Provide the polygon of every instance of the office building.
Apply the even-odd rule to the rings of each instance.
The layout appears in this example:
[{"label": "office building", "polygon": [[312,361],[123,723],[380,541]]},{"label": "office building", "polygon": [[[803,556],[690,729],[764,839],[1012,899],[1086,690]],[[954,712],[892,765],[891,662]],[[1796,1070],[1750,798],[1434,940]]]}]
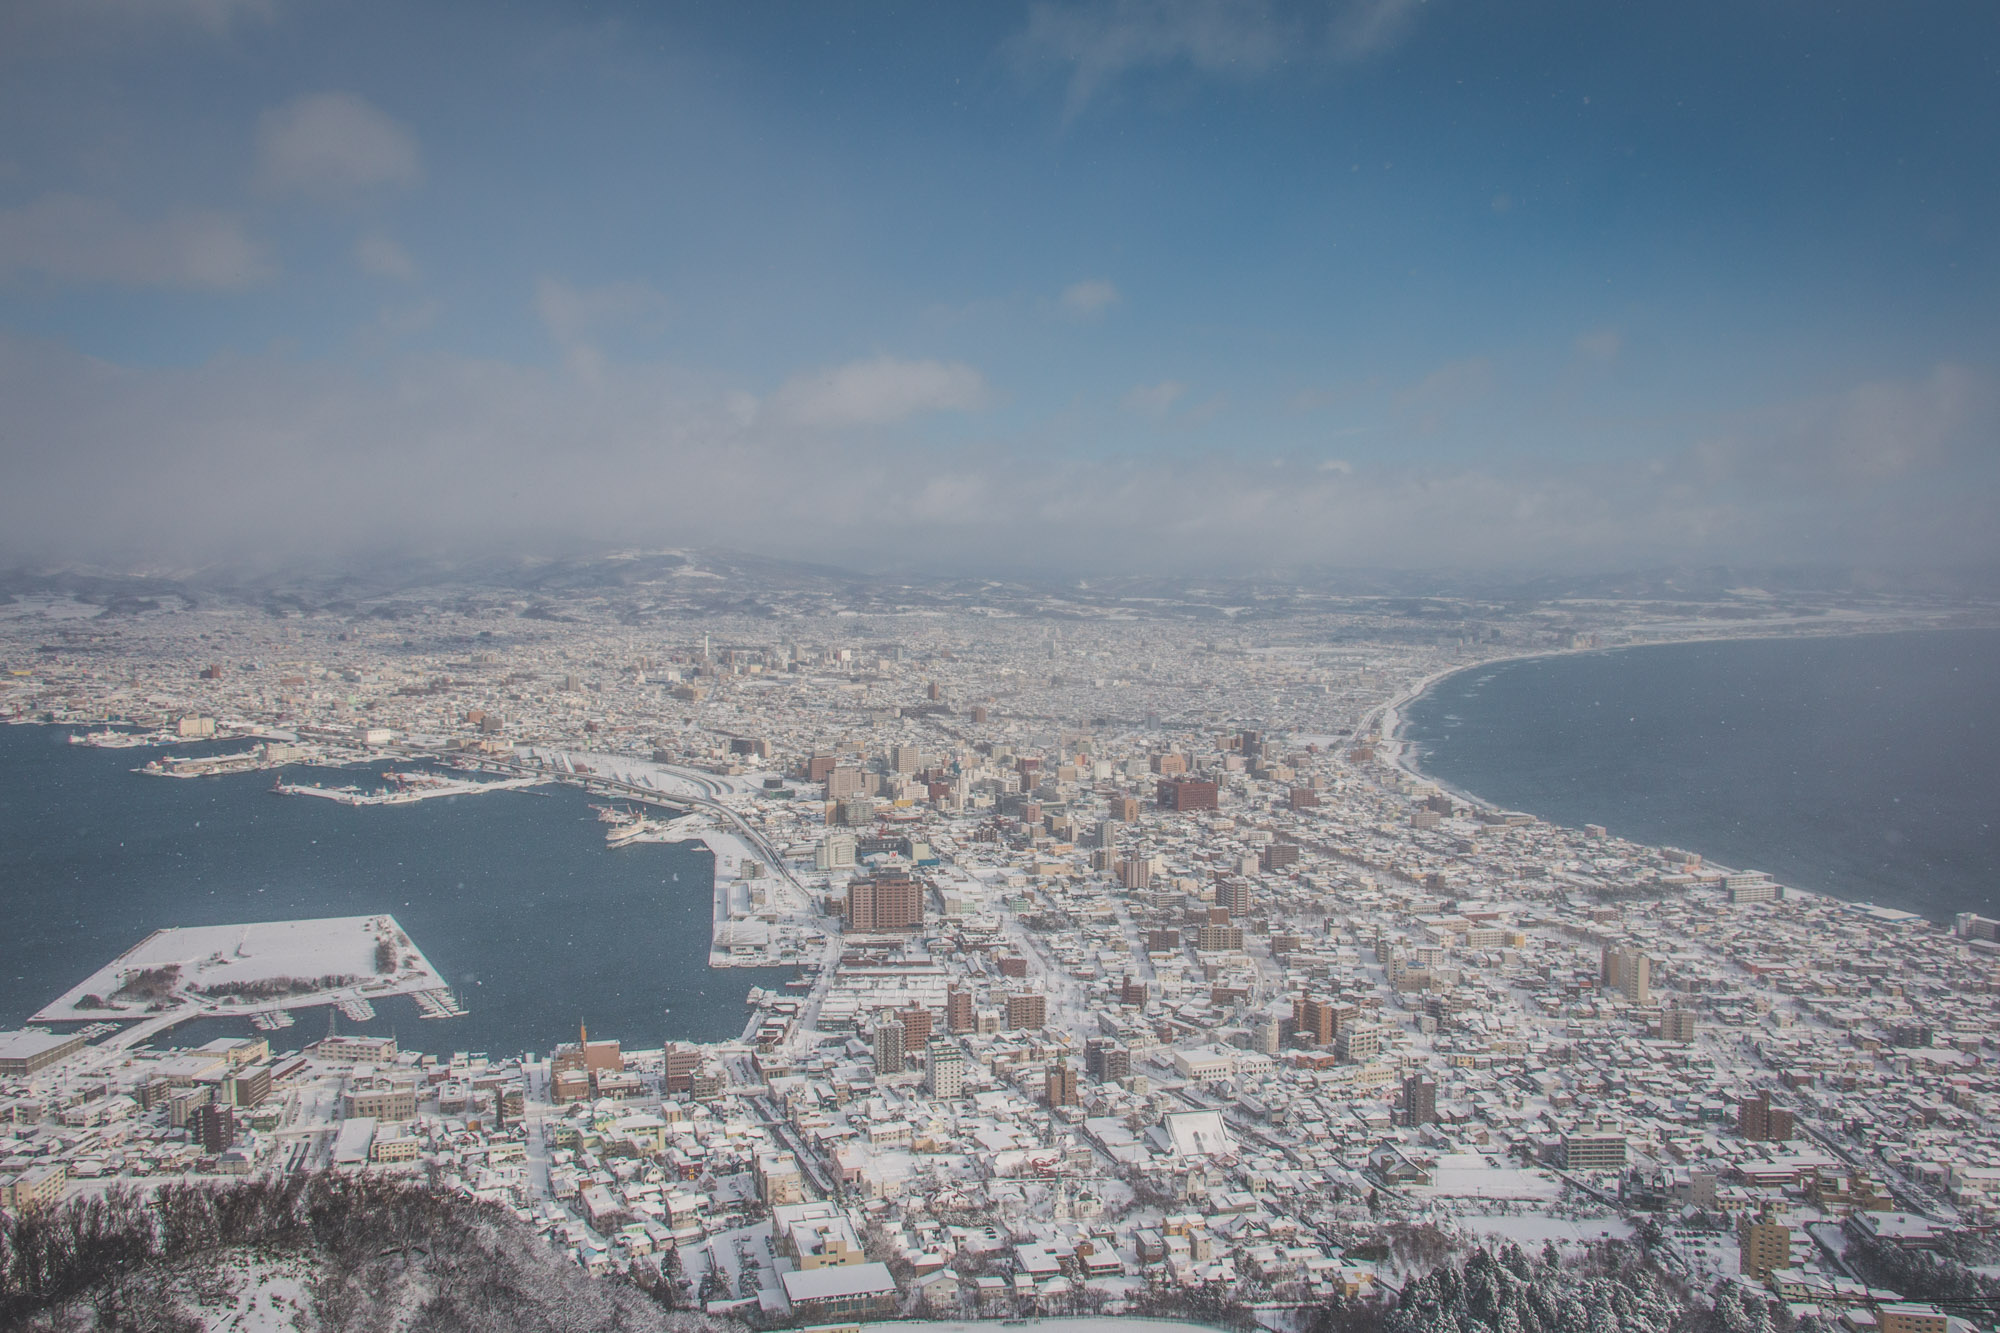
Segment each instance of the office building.
[{"label": "office building", "polygon": [[1163,779],[1156,788],[1156,801],[1161,809],[1180,812],[1218,809],[1218,785],[1214,782],[1191,778]]},{"label": "office building", "polygon": [[848,885],[846,929],[857,932],[902,931],[921,926],[923,918],[923,886],[906,874],[884,872],[870,878],[855,879]]}]

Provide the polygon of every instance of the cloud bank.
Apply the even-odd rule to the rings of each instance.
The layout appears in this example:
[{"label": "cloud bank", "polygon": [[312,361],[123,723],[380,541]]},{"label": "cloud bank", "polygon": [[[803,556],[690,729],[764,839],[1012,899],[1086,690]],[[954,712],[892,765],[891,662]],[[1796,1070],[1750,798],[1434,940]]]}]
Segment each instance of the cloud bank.
[{"label": "cloud bank", "polygon": [[60,281],[229,290],[245,288],[271,276],[274,270],[263,249],[233,216],[210,210],[176,210],[154,218],[133,217],[105,200],[52,192],[18,208],[0,210],[0,280],[29,275]]},{"label": "cloud bank", "polygon": [[[0,545],[6,558],[341,560],[361,551],[562,551],[597,543],[714,544],[872,567],[1227,570],[1305,565],[1603,568],[1658,561],[1830,560],[1906,564],[1994,559],[1995,411],[1987,379],[1957,365],[1751,414],[1669,456],[1601,468],[1354,466],[1241,452],[1079,457],[995,441],[942,448],[924,426],[931,414],[979,412],[993,395],[977,370],[953,363],[880,357],[797,376],[763,397],[667,366],[604,361],[591,373],[458,358],[406,358],[378,377],[321,365],[225,358],[193,370],[133,370],[47,344],[0,338],[0,394],[11,406],[0,457],[11,483],[0,492]],[[1819,478],[1809,504],[1789,481],[1799,473]]]}]

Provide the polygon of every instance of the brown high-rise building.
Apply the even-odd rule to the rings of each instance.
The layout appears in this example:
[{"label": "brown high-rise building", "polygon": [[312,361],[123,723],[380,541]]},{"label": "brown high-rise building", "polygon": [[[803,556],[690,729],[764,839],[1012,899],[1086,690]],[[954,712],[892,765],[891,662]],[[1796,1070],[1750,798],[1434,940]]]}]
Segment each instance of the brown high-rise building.
[{"label": "brown high-rise building", "polygon": [[1127,823],[1135,822],[1139,819],[1140,803],[1136,797],[1122,796],[1113,799],[1110,804],[1113,817],[1120,822]]},{"label": "brown high-rise building", "polygon": [[871,878],[855,879],[848,886],[846,929],[865,932],[906,930],[921,926],[923,917],[923,887],[908,875],[885,872]]},{"label": "brown high-rise building", "polygon": [[1231,918],[1247,916],[1251,909],[1251,886],[1246,880],[1228,880],[1217,883],[1215,904],[1225,910]]},{"label": "brown high-rise building", "polygon": [[1320,803],[1318,792],[1311,787],[1294,787],[1289,790],[1289,804],[1291,809],[1298,810],[1318,807]]},{"label": "brown high-rise building", "polygon": [[1754,1141],[1785,1142],[1793,1138],[1795,1125],[1793,1112],[1772,1105],[1767,1094],[1762,1094],[1746,1099],[1739,1105],[1739,1132],[1743,1138]]},{"label": "brown high-rise building", "polygon": [[1059,1059],[1047,1071],[1047,1102],[1050,1107],[1072,1106],[1078,1104],[1078,1075],[1076,1070],[1068,1065],[1066,1061]]},{"label": "brown high-rise building", "polygon": [[1215,782],[1190,778],[1163,779],[1157,786],[1156,799],[1160,808],[1178,812],[1218,809],[1218,787]]},{"label": "brown high-rise building", "polygon": [[905,1032],[904,1042],[906,1050],[912,1053],[920,1052],[928,1043],[933,1033],[933,1011],[919,1007],[897,1012],[894,1017],[903,1025]]},{"label": "brown high-rise building", "polygon": [[1115,878],[1121,888],[1130,889],[1142,889],[1150,886],[1152,873],[1152,865],[1150,860],[1134,856],[1120,858],[1115,864]]},{"label": "brown high-rise building", "polygon": [[970,992],[953,989],[948,991],[946,1002],[946,1027],[951,1033],[960,1034],[975,1030],[977,1023],[973,997]]},{"label": "brown high-rise building", "polygon": [[1401,1096],[1401,1108],[1404,1125],[1413,1127],[1437,1123],[1435,1082],[1416,1073],[1404,1078]]},{"label": "brown high-rise building", "polygon": [[206,1104],[196,1108],[189,1121],[189,1128],[194,1139],[200,1143],[203,1152],[210,1155],[219,1154],[232,1146],[235,1136],[235,1117],[230,1107]]},{"label": "brown high-rise building", "polygon": [[1332,1043],[1337,1031],[1335,1007],[1331,1001],[1317,997],[1301,996],[1294,999],[1294,1030],[1313,1045],[1324,1046]]},{"label": "brown high-rise building", "polygon": [[1170,952],[1181,949],[1181,935],[1179,929],[1167,928],[1151,928],[1147,931],[1146,946],[1148,952]]},{"label": "brown high-rise building", "polygon": [[1006,1026],[1009,1030],[1038,1029],[1047,1025],[1047,997],[1041,993],[1025,992],[1009,994],[1006,998]]},{"label": "brown high-rise building", "polygon": [[1144,1007],[1148,998],[1148,987],[1144,982],[1127,975],[1122,979],[1120,990],[1120,1005],[1130,1007]]},{"label": "brown high-rise building", "polygon": [[1260,855],[1260,868],[1267,872],[1284,869],[1297,864],[1300,858],[1301,850],[1297,844],[1287,843],[1273,843],[1264,848]]}]

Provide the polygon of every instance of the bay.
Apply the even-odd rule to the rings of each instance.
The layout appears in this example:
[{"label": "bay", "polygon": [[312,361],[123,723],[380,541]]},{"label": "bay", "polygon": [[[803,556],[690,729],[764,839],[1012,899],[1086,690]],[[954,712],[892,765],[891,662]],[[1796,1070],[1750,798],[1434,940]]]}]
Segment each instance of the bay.
[{"label": "bay", "polygon": [[1404,736],[1424,773],[1466,793],[1572,827],[1594,822],[1636,842],[1683,847],[1735,868],[1761,869],[1798,888],[1915,911],[1943,921],[1957,911],[2000,912],[2000,631],[1981,629],[1659,645],[1497,662],[1448,676],[1402,711]]},{"label": "bay", "polygon": [[[744,1027],[749,987],[782,985],[790,969],[709,969],[714,859],[700,844],[648,844],[610,850],[587,794],[565,786],[435,799],[410,805],[363,807],[271,794],[272,772],[177,780],[130,771],[161,751],[70,745],[67,727],[4,726],[0,739],[0,1027],[11,1027],[159,927],[391,912],[437,966],[469,1012],[463,1019],[424,1020],[409,1000],[383,1001],[368,1025],[338,1019],[340,1030],[395,1034],[407,1049],[514,1054],[573,1039],[580,1023],[633,1047],[736,1037]],[[275,1046],[296,1046],[325,1034],[327,1010],[301,1011],[296,1027],[272,1035]],[[286,769],[287,780],[369,786],[373,772]],[[249,1027],[208,1019],[174,1029],[167,1039],[180,1043]],[[247,748],[234,742],[173,752]]]}]

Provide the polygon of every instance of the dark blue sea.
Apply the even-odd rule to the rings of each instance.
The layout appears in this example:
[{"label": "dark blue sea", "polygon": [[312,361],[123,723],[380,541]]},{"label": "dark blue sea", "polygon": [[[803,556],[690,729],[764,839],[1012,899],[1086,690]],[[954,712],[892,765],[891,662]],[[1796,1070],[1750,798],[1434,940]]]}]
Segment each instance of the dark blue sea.
[{"label": "dark blue sea", "polygon": [[1404,711],[1403,736],[1417,745],[1423,772],[1462,791],[1566,825],[1596,823],[1639,843],[1681,846],[1728,866],[1763,870],[1798,888],[1915,911],[1941,920],[1960,910],[2000,916],[2000,630],[1947,630],[1831,638],[1759,640],[1651,646],[1499,663],[1451,675]]},{"label": "dark blue sea", "polygon": [[[377,1003],[377,1020],[361,1026],[339,1018],[340,1031],[394,1032],[406,1048],[513,1055],[573,1039],[579,1023],[633,1047],[734,1037],[745,1027],[748,988],[780,985],[790,970],[709,970],[712,856],[698,844],[652,844],[610,850],[586,794],[561,786],[431,800],[407,806],[353,807],[314,798],[273,796],[271,772],[182,780],[133,773],[158,749],[107,749],[67,744],[68,728],[0,725],[0,1029],[13,1026],[159,927],[392,912],[470,1010],[462,1019],[424,1020],[406,998]],[[302,1010],[294,1027],[271,1035],[281,1050],[325,1035],[327,1010]],[[288,780],[376,786],[371,771],[287,769]],[[174,1043],[250,1028],[213,1019],[173,1030]]]}]

